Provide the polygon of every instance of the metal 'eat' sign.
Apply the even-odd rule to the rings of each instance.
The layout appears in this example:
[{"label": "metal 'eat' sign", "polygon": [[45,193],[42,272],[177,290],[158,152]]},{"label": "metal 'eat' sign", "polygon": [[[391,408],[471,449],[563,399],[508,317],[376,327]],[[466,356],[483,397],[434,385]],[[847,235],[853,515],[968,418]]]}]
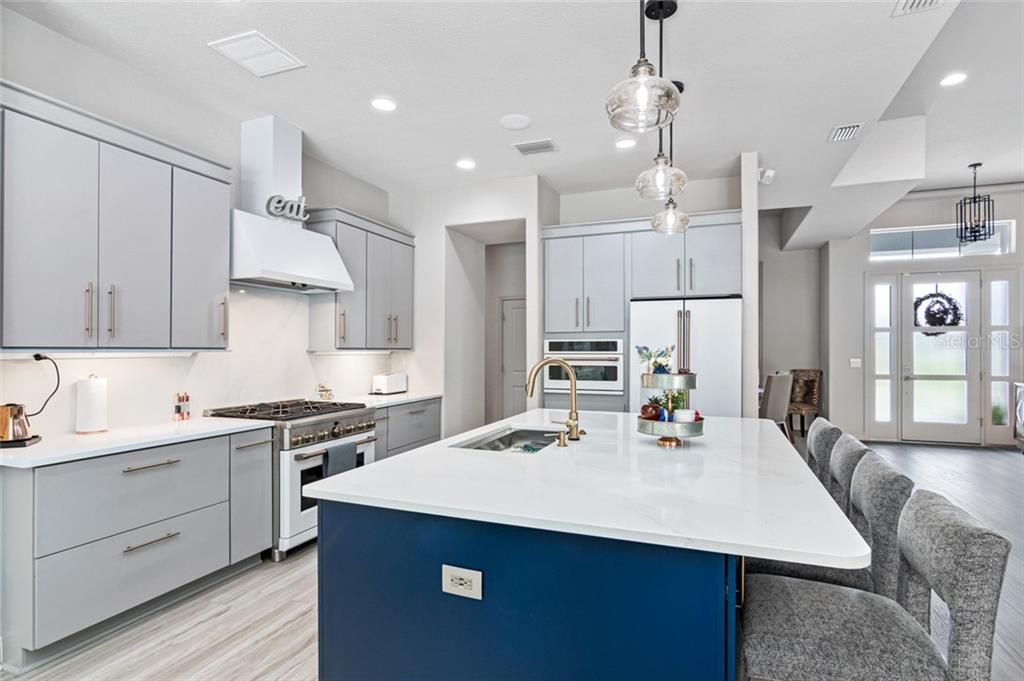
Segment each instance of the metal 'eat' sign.
[{"label": "metal 'eat' sign", "polygon": [[280,195],[274,195],[269,198],[266,205],[266,209],[267,213],[273,216],[286,218],[301,221],[305,221],[309,218],[309,214],[305,211],[305,204],[306,200],[304,196],[299,196],[297,200],[289,200]]}]

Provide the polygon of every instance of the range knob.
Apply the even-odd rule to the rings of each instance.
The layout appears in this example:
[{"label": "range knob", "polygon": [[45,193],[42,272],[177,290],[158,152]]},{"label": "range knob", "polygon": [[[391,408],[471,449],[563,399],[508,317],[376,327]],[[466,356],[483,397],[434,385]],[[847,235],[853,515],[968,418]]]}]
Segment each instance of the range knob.
[{"label": "range knob", "polygon": [[331,436],[335,438],[340,437],[343,432],[342,426],[335,425],[331,430]]},{"label": "range knob", "polygon": [[359,424],[359,429],[362,430],[367,430],[371,427],[369,422],[363,422]]},{"label": "range knob", "polygon": [[368,429],[370,429],[374,428],[376,424],[374,420],[372,420],[367,423],[368,427]]},{"label": "range knob", "polygon": [[346,434],[350,434],[356,431],[356,427],[357,426],[349,424],[351,425],[346,425],[344,430]]},{"label": "range knob", "polygon": [[297,435],[291,437],[290,441],[292,446],[297,446],[301,445],[303,440],[301,436]]},{"label": "range knob", "polygon": [[314,442],[314,434],[310,433],[303,436],[303,442],[307,444]]},{"label": "range knob", "polygon": [[318,432],[318,439],[323,440],[324,440],[328,439],[329,435],[329,431],[325,430]]}]

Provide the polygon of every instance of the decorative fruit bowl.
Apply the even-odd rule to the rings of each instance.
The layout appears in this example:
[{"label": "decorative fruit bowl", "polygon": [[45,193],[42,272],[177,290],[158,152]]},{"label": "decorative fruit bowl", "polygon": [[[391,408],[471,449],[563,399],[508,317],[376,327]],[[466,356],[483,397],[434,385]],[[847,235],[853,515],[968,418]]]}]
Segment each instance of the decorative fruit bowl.
[{"label": "decorative fruit bowl", "polygon": [[670,421],[650,420],[637,416],[637,428],[639,433],[658,437],[657,445],[664,448],[674,448],[682,445],[680,438],[690,438],[703,436],[704,421],[703,417],[693,421]]}]

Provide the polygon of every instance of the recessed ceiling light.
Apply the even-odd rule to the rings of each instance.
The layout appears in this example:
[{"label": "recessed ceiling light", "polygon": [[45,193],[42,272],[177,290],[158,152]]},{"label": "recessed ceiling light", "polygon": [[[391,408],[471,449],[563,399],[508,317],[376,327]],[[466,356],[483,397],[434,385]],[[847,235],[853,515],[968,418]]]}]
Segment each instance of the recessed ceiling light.
[{"label": "recessed ceiling light", "polygon": [[475,168],[476,164],[474,160],[467,158],[463,158],[456,162],[457,167],[464,170],[471,170]]},{"label": "recessed ceiling light", "polygon": [[629,149],[635,147],[637,143],[636,139],[628,138],[623,138],[615,142],[615,146],[619,149]]},{"label": "recessed ceiling light", "polygon": [[967,79],[967,74],[960,72],[954,72],[945,76],[940,82],[941,86],[947,87],[959,84],[963,82]]},{"label": "recessed ceiling light", "polygon": [[499,119],[500,124],[505,128],[511,130],[520,130],[528,128],[531,124],[531,120],[528,116],[521,114],[508,114]]},{"label": "recessed ceiling light", "polygon": [[397,107],[396,103],[391,99],[384,97],[378,97],[371,100],[371,105],[376,109],[382,111],[394,111]]},{"label": "recessed ceiling light", "polygon": [[258,31],[251,31],[208,43],[210,47],[259,77],[264,77],[287,71],[304,67],[304,63]]}]

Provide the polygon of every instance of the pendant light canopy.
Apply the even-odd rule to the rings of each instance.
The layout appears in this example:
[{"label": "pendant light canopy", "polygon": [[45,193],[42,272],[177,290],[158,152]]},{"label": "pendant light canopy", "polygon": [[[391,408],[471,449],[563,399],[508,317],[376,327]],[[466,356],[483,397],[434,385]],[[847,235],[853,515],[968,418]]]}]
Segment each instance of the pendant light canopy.
[{"label": "pendant light canopy", "polygon": [[626,132],[641,133],[663,128],[671,123],[679,109],[679,92],[669,80],[659,77],[655,68],[646,58],[645,31],[645,4],[653,11],[657,11],[660,18],[670,16],[675,10],[675,0],[655,0],[654,2],[639,0],[640,12],[640,57],[632,68],[630,78],[617,83],[606,98],[606,111],[613,127]]},{"label": "pendant light canopy", "polygon": [[652,228],[657,232],[665,234],[670,234],[683,233],[688,227],[690,222],[690,218],[685,212],[679,211],[673,198],[669,198],[663,210],[652,217],[651,222]]},{"label": "pendant light canopy", "polygon": [[664,200],[681,193],[688,181],[687,175],[680,169],[673,167],[668,157],[661,152],[655,157],[653,167],[641,173],[636,180],[635,187],[641,198],[652,200]]},{"label": "pendant light canopy", "polygon": [[962,198],[957,204],[957,235],[960,243],[971,243],[988,239],[995,235],[994,202],[990,195],[979,196],[977,192],[977,170],[983,164],[979,162],[968,165],[973,172],[973,196]]}]

